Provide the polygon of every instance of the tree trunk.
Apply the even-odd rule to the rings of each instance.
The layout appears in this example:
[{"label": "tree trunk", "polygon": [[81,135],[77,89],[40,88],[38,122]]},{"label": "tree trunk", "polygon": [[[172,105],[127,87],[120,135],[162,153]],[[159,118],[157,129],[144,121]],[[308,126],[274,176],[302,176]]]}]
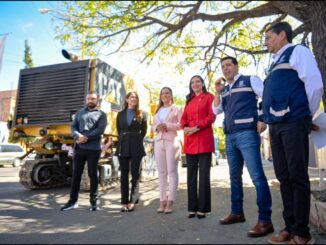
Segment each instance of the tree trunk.
[{"label": "tree trunk", "polygon": [[312,43],[313,51],[321,73],[324,85],[323,103],[324,107],[324,111],[326,112],[326,2],[313,2],[312,0],[310,7],[306,13],[311,16],[312,38]]}]

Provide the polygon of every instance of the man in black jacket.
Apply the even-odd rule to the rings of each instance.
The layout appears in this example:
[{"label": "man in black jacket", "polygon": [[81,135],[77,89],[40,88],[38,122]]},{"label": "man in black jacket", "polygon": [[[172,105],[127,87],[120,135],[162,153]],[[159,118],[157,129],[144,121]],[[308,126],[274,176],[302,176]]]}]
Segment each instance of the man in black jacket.
[{"label": "man in black jacket", "polygon": [[78,207],[78,193],[79,193],[81,177],[84,169],[85,163],[87,160],[88,170],[88,174],[90,178],[90,202],[91,206],[90,210],[93,211],[100,210],[97,201],[98,179],[98,161],[100,157],[101,149],[101,139],[107,124],[107,118],[105,113],[98,108],[99,96],[94,92],[89,92],[86,97],[87,106],[77,112],[72,124],[71,129],[72,134],[75,140],[73,163],[73,172],[70,196],[69,201],[60,209],[63,211],[73,209]]}]

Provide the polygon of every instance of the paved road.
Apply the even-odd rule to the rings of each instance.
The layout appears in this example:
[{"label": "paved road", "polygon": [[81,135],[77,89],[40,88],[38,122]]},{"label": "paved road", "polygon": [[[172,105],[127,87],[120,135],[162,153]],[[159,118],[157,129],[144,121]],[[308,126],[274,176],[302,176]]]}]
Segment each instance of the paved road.
[{"label": "paved road", "polygon": [[[257,219],[257,208],[255,202],[256,195],[247,171],[244,170],[245,201],[244,208],[247,222],[228,226],[220,226],[217,221],[229,213],[230,199],[230,193],[228,177],[228,168],[226,162],[222,160],[218,166],[214,166],[211,171],[212,191],[212,213],[204,219],[187,219],[186,172],[186,168],[179,168],[180,182],[177,198],[173,213],[169,214],[156,214],[159,203],[157,180],[147,181],[140,184],[141,200],[135,211],[130,213],[120,213],[120,194],[118,188],[100,192],[100,202],[102,210],[95,212],[89,212],[88,195],[85,191],[80,194],[79,209],[63,212],[59,211],[60,207],[68,200],[69,187],[36,191],[25,190],[18,182],[18,168],[9,167],[0,169],[0,244],[40,244],[44,243],[61,244],[97,244],[120,243],[143,244],[155,243],[168,244],[261,244],[267,243],[267,237],[259,238],[247,238],[246,233],[255,223]],[[268,162],[263,165],[270,183],[273,200],[273,211],[272,218],[276,230],[283,228],[281,203],[278,183],[275,179],[272,167]],[[313,228],[312,233],[318,243],[326,244],[326,236]]]}]

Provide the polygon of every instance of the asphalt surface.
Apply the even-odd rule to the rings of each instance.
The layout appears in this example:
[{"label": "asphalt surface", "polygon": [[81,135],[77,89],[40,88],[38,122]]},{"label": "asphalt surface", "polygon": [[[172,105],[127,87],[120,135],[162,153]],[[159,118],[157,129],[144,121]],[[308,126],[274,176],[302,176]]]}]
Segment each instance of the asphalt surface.
[{"label": "asphalt surface", "polygon": [[[218,220],[229,214],[230,210],[230,189],[227,164],[225,160],[220,160],[220,164],[211,168],[212,200],[212,213],[203,219],[187,219],[186,169],[179,166],[179,187],[174,208],[172,214],[160,214],[156,213],[159,203],[158,180],[154,179],[145,181],[140,184],[141,197],[135,211],[128,213],[120,213],[120,195],[119,186],[113,189],[100,192],[100,200],[101,210],[94,212],[89,211],[88,192],[80,192],[79,207],[73,210],[62,212],[59,208],[69,199],[69,187],[34,191],[24,189],[18,182],[18,174],[19,168],[8,167],[0,168],[0,244],[127,244],[261,244],[266,244],[268,237],[252,238],[247,237],[247,231],[253,227],[257,221],[256,193],[246,169],[244,169],[243,179],[244,185],[244,207],[246,222],[237,224],[223,226],[218,224]],[[274,173],[271,163],[265,161],[264,168],[269,181],[273,199],[272,214],[272,219],[276,233],[283,228],[282,213],[282,206],[278,183],[275,179]],[[311,226],[311,231],[317,243],[326,245],[326,235]]]}]

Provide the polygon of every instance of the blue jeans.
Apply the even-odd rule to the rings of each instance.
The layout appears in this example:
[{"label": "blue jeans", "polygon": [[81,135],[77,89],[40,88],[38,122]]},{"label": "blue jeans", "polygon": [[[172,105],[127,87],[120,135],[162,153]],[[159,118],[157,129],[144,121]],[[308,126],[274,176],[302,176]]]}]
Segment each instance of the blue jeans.
[{"label": "blue jeans", "polygon": [[259,214],[258,221],[267,223],[271,221],[271,207],[272,203],[270,190],[267,181],[262,165],[260,150],[260,136],[255,130],[246,130],[226,135],[226,150],[229,167],[231,186],[231,212],[234,214],[243,214],[243,193],[242,174],[244,162],[245,162],[252,181],[256,188],[256,193],[257,197],[256,200],[259,210]]}]

